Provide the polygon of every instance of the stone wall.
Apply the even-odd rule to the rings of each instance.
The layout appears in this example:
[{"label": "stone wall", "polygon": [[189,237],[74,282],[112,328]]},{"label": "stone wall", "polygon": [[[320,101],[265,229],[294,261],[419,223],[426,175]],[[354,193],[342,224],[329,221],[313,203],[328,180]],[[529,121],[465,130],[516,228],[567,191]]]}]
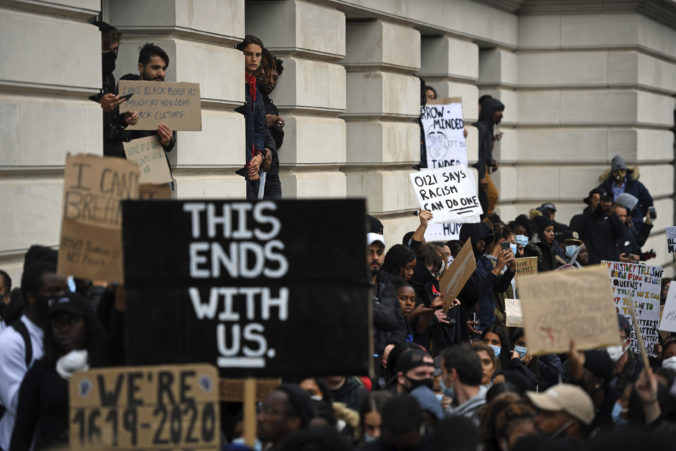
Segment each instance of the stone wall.
[{"label": "stone wall", "polygon": [[[563,2],[552,2],[547,9],[530,0],[290,0],[270,1],[238,0],[107,0],[103,2],[88,0],[4,1],[0,9],[0,140],[0,198],[6,206],[0,224],[0,266],[18,277],[24,252],[31,243],[58,245],[63,164],[66,152],[101,154],[101,109],[86,98],[101,87],[99,30],[87,24],[99,14],[123,32],[115,76],[136,71],[138,48],[150,40],[166,49],[171,59],[166,80],[200,82],[202,96],[203,132],[179,132],[176,149],[170,154],[179,198],[242,198],[245,182],[233,172],[244,164],[244,122],[234,109],[244,101],[243,58],[233,46],[247,34],[258,35],[273,53],[285,60],[285,69],[273,98],[286,122],[284,144],[280,152],[282,186],[285,198],[366,196],[369,211],[384,221],[388,245],[399,242],[404,232],[416,228],[416,203],[407,175],[419,157],[419,74],[442,96],[463,97],[465,123],[477,120],[477,97],[488,92],[505,102],[504,136],[495,153],[502,166],[493,178],[501,193],[499,212],[505,220],[549,200],[558,205],[557,220],[566,222],[585,205],[581,202],[617,153],[639,168],[643,182],[653,194],[659,215],[653,235],[644,248],[658,250],[658,258],[650,263],[668,265],[667,274],[673,274],[672,256],[666,254],[664,228],[674,223],[674,95],[676,91],[676,25],[667,19],[676,14],[676,6],[665,4],[661,15],[639,3],[590,1],[573,11]],[[468,126],[469,161],[476,161],[477,129]]]}]

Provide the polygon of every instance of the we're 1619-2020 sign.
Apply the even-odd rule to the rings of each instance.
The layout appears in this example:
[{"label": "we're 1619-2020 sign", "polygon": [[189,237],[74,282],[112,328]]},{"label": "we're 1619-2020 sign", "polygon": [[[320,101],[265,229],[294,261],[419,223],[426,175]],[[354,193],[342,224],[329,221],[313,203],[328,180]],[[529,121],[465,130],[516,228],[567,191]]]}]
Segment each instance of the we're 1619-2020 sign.
[{"label": "we're 1619-2020 sign", "polygon": [[366,266],[365,211],[364,200],[203,201],[140,201],[123,203],[123,229],[127,317],[127,363],[133,365],[200,362],[215,363],[222,375],[229,377],[367,374],[371,360],[368,285]]}]

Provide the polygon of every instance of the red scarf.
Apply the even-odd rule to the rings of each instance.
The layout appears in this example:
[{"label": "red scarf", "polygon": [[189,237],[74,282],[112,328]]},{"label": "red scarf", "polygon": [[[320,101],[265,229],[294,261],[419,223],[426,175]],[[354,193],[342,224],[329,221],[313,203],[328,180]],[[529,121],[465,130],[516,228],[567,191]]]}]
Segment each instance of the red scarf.
[{"label": "red scarf", "polygon": [[254,75],[249,73],[245,73],[245,80],[249,87],[249,93],[252,100],[252,111],[253,109],[253,103],[255,102],[256,98],[256,83],[257,79]]}]

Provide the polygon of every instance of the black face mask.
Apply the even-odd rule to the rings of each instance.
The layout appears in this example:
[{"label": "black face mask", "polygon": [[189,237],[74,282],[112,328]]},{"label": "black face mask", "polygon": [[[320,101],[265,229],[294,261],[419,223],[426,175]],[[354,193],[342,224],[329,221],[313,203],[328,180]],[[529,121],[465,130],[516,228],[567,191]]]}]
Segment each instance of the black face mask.
[{"label": "black face mask", "polygon": [[433,378],[421,379],[413,379],[407,378],[408,382],[409,380],[410,386],[409,391],[412,391],[417,388],[421,386],[424,386],[428,387],[431,391],[433,388]]},{"label": "black face mask", "polygon": [[113,51],[109,51],[102,55],[102,70],[104,75],[110,74],[114,71],[117,54]]}]

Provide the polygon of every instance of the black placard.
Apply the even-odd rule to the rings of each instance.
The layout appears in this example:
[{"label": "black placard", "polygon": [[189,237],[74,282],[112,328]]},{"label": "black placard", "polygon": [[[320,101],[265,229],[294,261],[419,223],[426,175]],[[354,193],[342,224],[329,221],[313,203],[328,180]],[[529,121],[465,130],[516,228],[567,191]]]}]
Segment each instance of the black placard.
[{"label": "black placard", "polygon": [[127,309],[127,364],[135,365],[201,362],[213,362],[225,377],[256,376],[312,376],[368,373],[371,353],[370,338],[371,317],[366,266],[365,215],[364,200],[335,200],[234,201],[230,200],[123,201],[124,266]]}]

